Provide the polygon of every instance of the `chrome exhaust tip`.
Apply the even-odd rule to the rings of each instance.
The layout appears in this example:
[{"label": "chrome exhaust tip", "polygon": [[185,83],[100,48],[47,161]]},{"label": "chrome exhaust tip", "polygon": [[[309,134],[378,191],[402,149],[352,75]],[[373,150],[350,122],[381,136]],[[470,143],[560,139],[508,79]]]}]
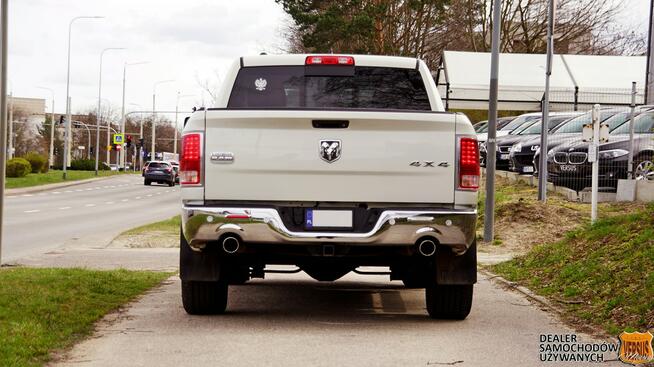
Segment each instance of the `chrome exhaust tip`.
[{"label": "chrome exhaust tip", "polygon": [[222,243],[222,247],[225,252],[229,254],[233,254],[237,252],[239,250],[240,246],[240,240],[237,238],[232,236],[228,236],[223,239]]},{"label": "chrome exhaust tip", "polygon": [[418,250],[420,254],[426,257],[432,256],[435,254],[436,250],[436,245],[434,241],[427,239],[422,241],[421,241],[418,246]]}]

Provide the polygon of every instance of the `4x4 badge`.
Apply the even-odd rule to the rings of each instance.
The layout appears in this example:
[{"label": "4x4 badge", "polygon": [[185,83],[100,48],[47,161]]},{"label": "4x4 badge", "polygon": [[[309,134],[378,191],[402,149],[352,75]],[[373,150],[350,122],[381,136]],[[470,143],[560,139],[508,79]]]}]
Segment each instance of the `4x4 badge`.
[{"label": "4x4 badge", "polygon": [[342,145],[340,140],[320,140],[320,145],[319,154],[322,159],[328,163],[332,163],[336,161],[340,158],[342,149]]}]

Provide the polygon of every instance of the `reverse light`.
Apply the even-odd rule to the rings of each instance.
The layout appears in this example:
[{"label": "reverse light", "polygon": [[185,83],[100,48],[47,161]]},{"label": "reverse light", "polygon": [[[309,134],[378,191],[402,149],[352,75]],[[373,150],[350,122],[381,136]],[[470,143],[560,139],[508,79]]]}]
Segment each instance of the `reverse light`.
[{"label": "reverse light", "polygon": [[480,168],[478,142],[475,138],[469,137],[461,137],[459,140],[459,155],[458,160],[459,168],[458,166],[459,177],[458,188],[465,190],[476,190],[479,188],[480,176]]},{"label": "reverse light", "polygon": [[182,141],[182,147],[180,157],[180,174],[180,184],[185,185],[201,185],[202,157],[202,134],[198,133],[183,134]]},{"label": "reverse light", "polygon": [[324,55],[321,56],[307,56],[305,63],[307,65],[343,65],[352,66],[355,64],[353,56],[346,56]]}]

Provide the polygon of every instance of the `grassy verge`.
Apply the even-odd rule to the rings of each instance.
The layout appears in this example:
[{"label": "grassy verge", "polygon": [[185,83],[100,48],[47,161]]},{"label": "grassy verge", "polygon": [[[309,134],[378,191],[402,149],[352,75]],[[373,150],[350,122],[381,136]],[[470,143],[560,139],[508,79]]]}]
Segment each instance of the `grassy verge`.
[{"label": "grassy verge", "polygon": [[51,352],[56,349],[66,348],[92,331],[93,323],[109,312],[124,304],[168,277],[169,273],[119,270],[113,271],[95,271],[79,269],[52,269],[15,268],[0,270],[0,366],[38,366],[48,361]]},{"label": "grassy verge", "polygon": [[524,256],[491,267],[491,270],[510,280],[523,284],[539,294],[546,296],[563,305],[572,321],[582,325],[600,326],[609,334],[614,336],[624,330],[641,330],[654,329],[654,243],[654,203],[629,214],[614,215],[591,225],[587,224],[568,233],[563,240],[536,246]]},{"label": "grassy verge", "polygon": [[181,222],[181,218],[179,215],[169,219],[158,222],[148,224],[138,227],[134,228],[122,233],[121,235],[133,235],[146,234],[152,232],[157,232],[162,233],[173,234],[178,235]]},{"label": "grassy verge", "polygon": [[[48,173],[28,174],[27,176],[18,178],[6,178],[6,188],[10,189],[15,188],[21,188],[30,187],[48,184],[82,180],[95,178],[95,171],[79,171],[67,170],[67,176],[68,176],[66,180],[63,179],[63,171],[59,170],[50,170]],[[98,177],[103,177],[121,174],[130,174],[133,172],[100,171]]]}]

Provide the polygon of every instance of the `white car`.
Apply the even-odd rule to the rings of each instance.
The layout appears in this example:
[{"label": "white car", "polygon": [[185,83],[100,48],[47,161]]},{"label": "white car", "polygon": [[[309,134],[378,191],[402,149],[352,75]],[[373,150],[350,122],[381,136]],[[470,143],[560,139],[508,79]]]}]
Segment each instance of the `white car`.
[{"label": "white car", "polygon": [[477,141],[470,121],[464,114],[445,112],[437,88],[424,61],[413,58],[361,55],[264,55],[239,58],[228,72],[216,107],[196,111],[184,125],[180,158],[182,225],[180,268],[183,307],[190,314],[221,313],[226,309],[228,285],[242,283],[253,277],[264,277],[268,265],[294,265],[318,281],[333,281],[362,266],[390,266],[390,279],[403,280],[407,286],[426,288],[426,308],[431,317],[464,319],[470,311],[476,274],[475,220],[480,172]]}]

